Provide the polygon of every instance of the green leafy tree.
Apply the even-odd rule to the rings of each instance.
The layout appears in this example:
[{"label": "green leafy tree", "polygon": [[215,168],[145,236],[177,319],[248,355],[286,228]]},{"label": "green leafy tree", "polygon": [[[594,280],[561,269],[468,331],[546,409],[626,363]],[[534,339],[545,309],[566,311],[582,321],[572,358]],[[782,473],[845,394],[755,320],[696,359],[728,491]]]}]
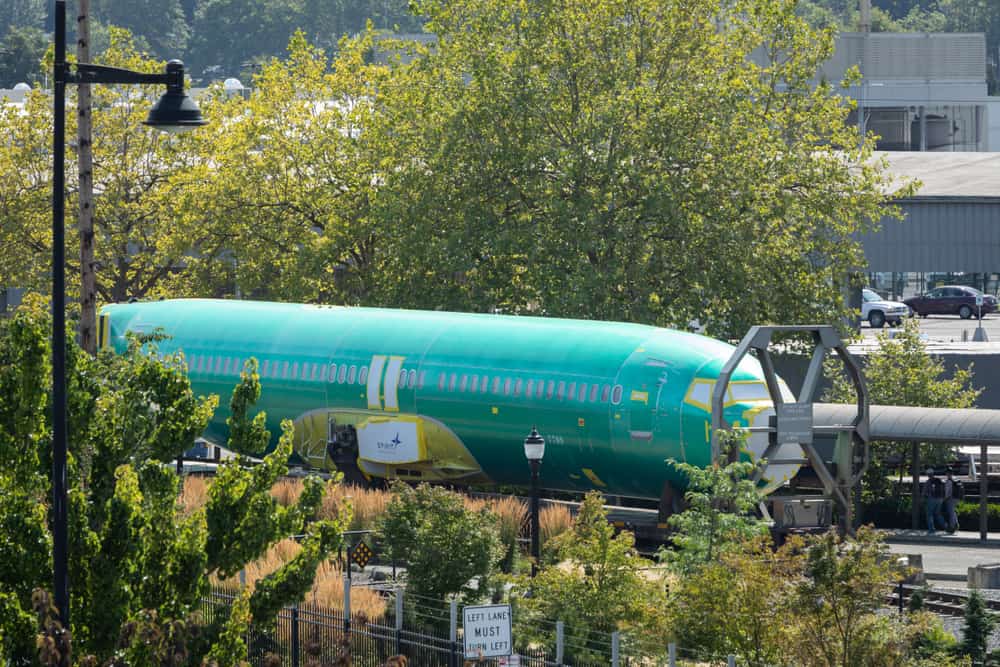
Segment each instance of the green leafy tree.
[{"label": "green leafy tree", "polygon": [[180,0],[96,0],[92,5],[93,14],[104,24],[127,29],[133,34],[142,38],[149,44],[154,56],[163,59],[181,58],[188,43],[190,29]]},{"label": "green leafy tree", "polygon": [[[891,339],[887,332],[879,333],[878,345],[865,356],[865,377],[871,404],[925,407],[958,408],[974,407],[981,390],[972,387],[973,373],[972,366],[966,369],[955,369],[950,377],[946,377],[944,363],[928,353],[925,342],[921,340],[917,321],[911,318]],[[873,442],[871,446],[871,462],[862,481],[863,502],[872,503],[888,497],[891,492],[886,460],[891,454],[900,460],[900,476],[911,456],[911,448],[907,443]],[[823,401],[850,403],[856,400],[853,386],[836,360],[828,360],[825,372],[832,384],[824,394]],[[921,445],[919,453],[921,460],[930,463],[942,462],[948,458],[949,452],[939,446]]]},{"label": "green leafy tree", "polygon": [[6,34],[11,28],[20,27],[30,27],[42,30],[46,12],[46,0],[7,0],[0,4],[0,34]]},{"label": "green leafy tree", "polygon": [[[315,45],[325,48],[334,48],[343,36],[363,33],[369,20],[376,29],[387,31],[420,32],[421,21],[411,12],[409,0],[339,0],[333,3],[322,0],[201,0],[193,12],[192,21],[193,35],[189,52],[190,62],[195,72],[214,78],[237,75],[248,61],[267,61],[281,55],[292,36],[299,30]],[[218,35],[240,35],[241,39],[219,40]]]},{"label": "green leafy tree", "polygon": [[422,484],[414,489],[403,483],[396,483],[392,488],[393,499],[377,523],[377,535],[390,558],[407,564],[407,590],[417,595],[443,601],[451,594],[475,598],[477,589],[469,586],[472,579],[478,579],[480,595],[484,593],[503,553],[495,518],[487,509],[473,510],[466,507],[462,496],[446,489]]},{"label": "green leafy tree", "polygon": [[971,657],[973,661],[980,662],[986,657],[990,635],[997,624],[995,616],[986,608],[981,592],[971,589],[965,607],[965,624],[961,646],[962,653]]},{"label": "green leafy tree", "polygon": [[739,453],[745,453],[746,434],[738,431],[719,431],[720,459],[704,468],[671,460],[667,461],[687,478],[687,490],[685,494],[687,509],[670,517],[668,521],[673,531],[671,538],[672,548],[660,550],[659,556],[678,572],[688,573],[706,564],[716,562],[723,553],[741,549],[746,540],[767,534],[767,524],[754,515],[762,497],[753,476],[767,463],[740,460]]},{"label": "green leafy tree", "polygon": [[11,88],[18,83],[25,82],[38,85],[41,80],[41,68],[42,58],[48,46],[48,42],[41,30],[31,26],[12,26],[0,42],[0,86]]},{"label": "green leafy tree", "polygon": [[[517,604],[517,635],[523,644],[552,643],[551,631],[535,622],[538,618],[563,620],[566,630],[566,646],[571,648],[567,659],[585,659],[607,649],[606,645],[589,650],[591,634],[621,631],[636,641],[663,646],[659,641],[665,631],[665,618],[662,612],[666,599],[662,572],[657,572],[652,562],[639,556],[635,549],[633,534],[625,530],[616,535],[603,507],[603,497],[597,492],[591,492],[583,500],[572,529],[552,539],[556,563],[543,566],[534,578],[516,578],[512,598]],[[530,596],[521,594],[530,590]]]},{"label": "green leafy tree", "polygon": [[853,540],[841,538],[833,531],[796,546],[804,553],[803,575],[794,588],[794,601],[798,622],[789,648],[794,651],[793,662],[808,666],[841,667],[868,664],[891,664],[880,658],[898,639],[886,620],[879,617],[878,612],[884,605],[885,592],[900,576],[880,536],[871,528],[861,527]]},{"label": "green leafy tree", "polygon": [[[118,654],[130,665],[198,663],[214,646],[245,633],[247,619],[240,602],[230,617],[206,621],[197,613],[213,572],[225,579],[289,535],[305,535],[302,554],[262,580],[246,603],[256,623],[267,626],[283,605],[302,599],[319,563],[339,546],[342,520],[316,520],[326,485],[314,477],[307,481],[297,504],[282,508],[269,493],[276,478],[285,472],[292,446],[291,425],[286,422],[277,449],[252,470],[237,460],[222,465],[205,508],[185,513],[178,503],[179,482],[170,465],[204,428],[216,404],[216,398],[197,398],[191,393],[182,356],[157,354],[154,338],[133,339],[123,356],[105,352],[94,359],[69,342],[67,350],[69,421],[69,535],[72,633],[75,654],[104,661]],[[0,536],[0,656],[29,665],[36,651],[32,635],[23,633],[35,596],[51,583],[51,531],[48,520],[51,431],[48,421],[49,359],[47,305],[30,296],[11,319],[0,322],[0,461],[5,464],[0,476]],[[260,392],[253,362],[244,373],[234,402],[239,403],[234,434],[254,434],[249,406]]]},{"label": "green leafy tree", "polygon": [[[391,263],[371,297],[377,302],[483,311],[497,309],[683,326],[696,317],[716,336],[737,336],[758,321],[834,321],[843,306],[838,287],[851,266],[864,262],[852,235],[887,213],[881,169],[846,118],[848,107],[832,85],[810,85],[818,65],[832,54],[832,33],[815,31],[794,14],[795,3],[749,0],[734,3],[585,0],[553,4],[499,0],[425,1],[415,5],[438,40],[432,49],[411,44],[412,59],[392,68],[394,75],[366,132],[380,133],[403,161],[386,160],[376,203],[381,219],[394,221],[377,240],[380,260]],[[765,54],[763,65],[748,56],[753,52]]]},{"label": "green leafy tree", "polygon": [[370,97],[385,86],[385,68],[364,65],[366,54],[373,44],[371,35],[342,44],[333,67],[323,50],[309,44],[300,32],[289,42],[287,59],[267,62],[256,77],[249,99],[214,97],[203,109],[222,131],[196,137],[205,165],[216,165],[185,176],[192,185],[183,206],[192,220],[212,221],[209,234],[190,265],[201,291],[232,292],[234,281],[244,293],[266,298],[353,303],[368,303],[381,266],[379,248],[385,225],[374,212],[379,178],[394,156],[381,135],[359,128],[370,128],[377,99]]},{"label": "green leafy tree", "polygon": [[[172,278],[181,279],[186,272],[185,254],[198,245],[200,232],[184,224],[186,219],[176,213],[178,194],[169,177],[186,169],[194,159],[190,137],[169,135],[141,126],[147,112],[163,92],[160,86],[97,86],[93,87],[94,187],[96,283],[98,299],[105,302],[161,294]],[[0,147],[0,212],[0,243],[6,249],[0,261],[0,283],[44,291],[48,288],[45,267],[51,254],[51,152],[52,120],[51,99],[39,91],[29,95],[23,111],[9,105],[0,105],[0,127],[6,139]],[[163,72],[163,63],[144,58],[129,33],[116,28],[110,31],[110,47],[97,60],[100,64],[148,72]],[[76,182],[77,157],[71,145],[67,151],[65,169],[67,182]],[[67,225],[67,246],[79,246],[74,225]],[[78,261],[69,253],[67,275],[79,275]],[[67,136],[75,136],[75,113],[67,116]],[[75,210],[75,191],[67,197],[67,210]],[[69,98],[75,96],[75,87],[71,87]]]},{"label": "green leafy tree", "polygon": [[794,622],[793,591],[798,575],[796,558],[787,549],[775,550],[768,536],[759,536],[741,543],[739,548],[722,553],[717,560],[704,563],[676,579],[669,592],[668,612],[673,640],[680,646],[721,659],[730,654],[735,654],[750,667],[763,667],[786,664],[785,638],[790,624]]}]

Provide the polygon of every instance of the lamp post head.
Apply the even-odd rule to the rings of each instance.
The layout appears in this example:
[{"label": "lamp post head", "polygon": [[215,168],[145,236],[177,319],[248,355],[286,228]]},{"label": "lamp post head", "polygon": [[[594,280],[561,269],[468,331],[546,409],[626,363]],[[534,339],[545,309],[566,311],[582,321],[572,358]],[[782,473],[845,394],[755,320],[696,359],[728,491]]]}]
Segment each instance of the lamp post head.
[{"label": "lamp post head", "polygon": [[166,66],[166,72],[169,78],[166,91],[151,109],[144,124],[167,132],[176,133],[185,132],[207,124],[197,105],[184,91],[184,64],[178,60],[170,60]]},{"label": "lamp post head", "polygon": [[533,426],[530,434],[524,441],[524,450],[526,458],[530,461],[541,461],[544,455],[545,446],[545,442],[544,438],[540,436],[536,428]]}]

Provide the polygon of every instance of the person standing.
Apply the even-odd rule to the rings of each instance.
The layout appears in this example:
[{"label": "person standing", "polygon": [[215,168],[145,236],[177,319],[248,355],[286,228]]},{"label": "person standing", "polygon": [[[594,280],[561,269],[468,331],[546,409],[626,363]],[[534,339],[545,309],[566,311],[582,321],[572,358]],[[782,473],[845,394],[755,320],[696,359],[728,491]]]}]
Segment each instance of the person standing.
[{"label": "person standing", "polygon": [[945,496],[945,485],[941,479],[936,476],[933,469],[928,468],[926,472],[928,478],[924,484],[923,493],[925,500],[925,508],[928,530],[929,534],[934,534],[938,525],[944,525],[945,521],[942,515],[942,507]]},{"label": "person standing", "polygon": [[955,532],[958,527],[958,519],[956,509],[958,502],[964,499],[964,486],[960,480],[954,479],[953,474],[953,470],[949,467],[947,470],[946,478],[944,482],[945,489],[944,506],[944,516],[947,522],[947,529],[950,534]]}]

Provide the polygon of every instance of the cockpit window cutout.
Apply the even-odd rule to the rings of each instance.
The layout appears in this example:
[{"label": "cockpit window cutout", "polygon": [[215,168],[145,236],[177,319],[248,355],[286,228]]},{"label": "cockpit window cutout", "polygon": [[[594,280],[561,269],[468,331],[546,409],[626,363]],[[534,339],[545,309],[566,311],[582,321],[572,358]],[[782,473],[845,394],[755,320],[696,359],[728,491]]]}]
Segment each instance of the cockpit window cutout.
[{"label": "cockpit window cutout", "polygon": [[695,379],[690,386],[685,397],[685,403],[696,406],[707,412],[711,412],[711,405],[712,395],[715,384],[715,380],[703,379]]},{"label": "cockpit window cutout", "polygon": [[770,401],[771,399],[765,383],[757,381],[733,381],[728,385],[730,402]]}]

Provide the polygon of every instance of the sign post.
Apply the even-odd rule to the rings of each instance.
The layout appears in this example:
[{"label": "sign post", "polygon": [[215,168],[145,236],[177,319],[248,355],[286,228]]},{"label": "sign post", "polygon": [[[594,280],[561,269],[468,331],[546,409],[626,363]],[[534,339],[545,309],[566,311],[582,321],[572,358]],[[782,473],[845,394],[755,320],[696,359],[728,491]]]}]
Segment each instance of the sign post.
[{"label": "sign post", "polygon": [[463,628],[464,654],[466,659],[474,659],[511,656],[513,650],[511,628],[511,605],[463,606]]},{"label": "sign post", "polygon": [[973,340],[975,342],[986,342],[989,340],[985,330],[982,328],[982,307],[984,303],[984,295],[980,293],[975,295],[975,301],[978,311],[977,315],[978,321],[977,329],[974,333]]}]

